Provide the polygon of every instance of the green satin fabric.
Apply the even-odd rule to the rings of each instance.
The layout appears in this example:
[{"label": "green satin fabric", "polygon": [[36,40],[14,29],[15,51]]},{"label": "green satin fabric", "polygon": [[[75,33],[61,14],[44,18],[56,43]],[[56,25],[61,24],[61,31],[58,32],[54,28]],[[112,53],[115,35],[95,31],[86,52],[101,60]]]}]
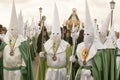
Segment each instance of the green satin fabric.
[{"label": "green satin fabric", "polygon": [[[101,49],[99,50],[98,50],[96,55],[91,59],[92,61],[92,69],[91,69],[94,80],[116,80],[116,62],[115,64],[116,58],[116,49]],[[79,68],[76,74],[75,80],[80,80],[81,70],[81,68]]]}]

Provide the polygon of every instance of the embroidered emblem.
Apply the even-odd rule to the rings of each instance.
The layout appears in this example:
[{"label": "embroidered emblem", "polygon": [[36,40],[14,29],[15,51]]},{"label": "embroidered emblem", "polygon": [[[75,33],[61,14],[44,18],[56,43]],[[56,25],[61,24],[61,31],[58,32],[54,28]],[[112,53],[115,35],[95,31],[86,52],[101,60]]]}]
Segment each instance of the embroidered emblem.
[{"label": "embroidered emblem", "polygon": [[57,58],[56,53],[58,49],[60,43],[59,43],[55,41],[53,44],[53,50],[54,54],[52,58],[54,62],[55,61],[57,60]]},{"label": "embroidered emblem", "polygon": [[86,65],[86,60],[89,54],[88,49],[86,47],[84,50],[83,48],[82,55],[82,56],[83,61],[84,59],[83,64]]},{"label": "embroidered emblem", "polygon": [[17,38],[15,40],[12,35],[11,37],[10,35],[9,40],[10,38],[9,42],[10,48],[10,54],[9,52],[10,56],[12,56],[14,55],[14,48]]}]

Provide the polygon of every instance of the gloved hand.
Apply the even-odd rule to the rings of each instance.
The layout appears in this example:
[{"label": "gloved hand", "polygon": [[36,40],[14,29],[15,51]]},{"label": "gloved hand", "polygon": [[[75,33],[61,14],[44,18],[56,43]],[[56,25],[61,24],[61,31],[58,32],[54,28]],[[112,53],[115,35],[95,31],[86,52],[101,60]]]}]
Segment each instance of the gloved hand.
[{"label": "gloved hand", "polygon": [[66,80],[70,80],[70,75],[66,75]]},{"label": "gloved hand", "polygon": [[70,62],[72,62],[72,63],[76,61],[76,59],[74,55],[70,56]]},{"label": "gloved hand", "polygon": [[82,69],[81,73],[83,74],[81,75],[87,76],[91,76],[91,71],[86,69]]},{"label": "gloved hand", "polygon": [[78,37],[79,36],[78,33],[71,33],[71,37],[76,40]]},{"label": "gloved hand", "polygon": [[46,57],[44,56],[45,52],[40,52],[39,55],[41,57]]}]

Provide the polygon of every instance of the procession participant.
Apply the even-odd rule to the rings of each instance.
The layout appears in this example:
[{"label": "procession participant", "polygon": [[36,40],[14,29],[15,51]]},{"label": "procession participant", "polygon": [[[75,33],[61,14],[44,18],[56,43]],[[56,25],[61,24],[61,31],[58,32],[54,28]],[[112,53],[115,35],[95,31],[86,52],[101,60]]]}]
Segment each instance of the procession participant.
[{"label": "procession participant", "polygon": [[[40,51],[42,51],[42,46],[49,39],[48,33],[46,27],[44,27],[44,30],[42,29],[41,33],[38,35],[38,39],[37,39],[37,53],[40,53]],[[42,40],[44,40],[42,44]],[[44,36],[42,37],[42,36]],[[43,32],[43,33],[42,33]],[[43,38],[43,39],[42,39]]]},{"label": "procession participant", "polygon": [[89,11],[88,7],[87,0],[85,1],[86,3],[86,26],[84,32],[84,42],[83,42],[79,44],[78,45],[76,51],[77,56],[78,58],[78,62],[80,66],[80,67],[77,72],[76,75],[75,80],[100,80],[100,76],[101,77],[99,73],[101,72],[101,66],[98,65],[101,65],[100,57],[97,53],[96,43],[94,41],[95,37],[94,39],[95,35],[94,37],[94,30],[92,25],[92,21],[91,20]]},{"label": "procession participant", "polygon": [[[67,77],[69,77],[69,68],[70,64],[69,66],[70,63],[69,58],[71,54],[71,48],[69,44],[70,43],[68,43],[62,39],[61,38],[60,24],[58,14],[57,7],[55,3],[54,12],[53,25],[52,32],[50,38],[44,45],[45,52],[40,52],[39,55],[42,60],[41,61],[41,65],[39,65],[38,69],[37,78],[36,80],[67,80]],[[44,78],[41,79],[41,77],[44,77]],[[41,75],[42,73],[42,76]]]},{"label": "procession participant", "polygon": [[37,39],[38,37],[36,31],[36,26],[34,21],[33,18],[30,26],[30,37],[28,38],[30,38],[29,42],[31,55],[32,60],[34,60],[36,56],[37,44]]},{"label": "procession participant", "polygon": [[0,50],[1,52],[0,57],[1,55],[0,60],[3,60],[3,64],[0,65],[1,67],[2,65],[3,73],[3,79],[0,80],[9,80],[7,79],[12,80],[34,80],[33,76],[32,67],[30,52],[28,44],[25,39],[24,39],[22,35],[19,35],[18,30],[18,22],[15,8],[15,4],[13,0],[13,2],[12,11],[10,24],[8,32],[7,32],[5,37],[4,37],[3,41],[0,46]]},{"label": "procession participant", "polygon": [[99,54],[101,56],[101,60],[102,66],[101,64],[102,68],[101,79],[104,80],[116,80],[116,55],[117,51],[116,48],[115,44],[116,46],[115,39],[115,35],[114,28],[113,24],[110,28],[110,31],[109,29],[109,25],[111,17],[111,11],[106,20],[107,21],[105,21],[100,29],[99,34],[99,38],[102,43],[104,46],[104,47],[98,50],[102,52]]}]

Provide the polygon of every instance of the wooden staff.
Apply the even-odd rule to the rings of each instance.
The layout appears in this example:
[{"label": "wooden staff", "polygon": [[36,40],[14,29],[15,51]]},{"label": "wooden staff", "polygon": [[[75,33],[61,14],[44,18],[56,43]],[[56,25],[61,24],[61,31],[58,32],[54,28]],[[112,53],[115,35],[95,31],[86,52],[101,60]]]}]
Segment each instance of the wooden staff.
[{"label": "wooden staff", "polygon": [[42,46],[42,51],[44,51],[43,42],[44,44],[44,37],[43,32],[44,34],[44,29],[45,25],[44,27],[44,22],[46,19],[46,17],[44,16],[42,16],[41,22],[42,32],[41,30],[42,34],[42,44],[41,48]]},{"label": "wooden staff", "polygon": [[[72,52],[72,57],[74,55],[75,49],[76,39],[77,38],[73,36],[72,39],[73,39],[73,43]],[[70,64],[70,71],[69,76],[71,76],[72,72],[72,61]],[[74,35],[78,34],[76,33],[78,32],[74,31],[74,25],[72,29],[73,30],[72,33]],[[71,80],[71,77],[69,77],[68,80]]]}]

